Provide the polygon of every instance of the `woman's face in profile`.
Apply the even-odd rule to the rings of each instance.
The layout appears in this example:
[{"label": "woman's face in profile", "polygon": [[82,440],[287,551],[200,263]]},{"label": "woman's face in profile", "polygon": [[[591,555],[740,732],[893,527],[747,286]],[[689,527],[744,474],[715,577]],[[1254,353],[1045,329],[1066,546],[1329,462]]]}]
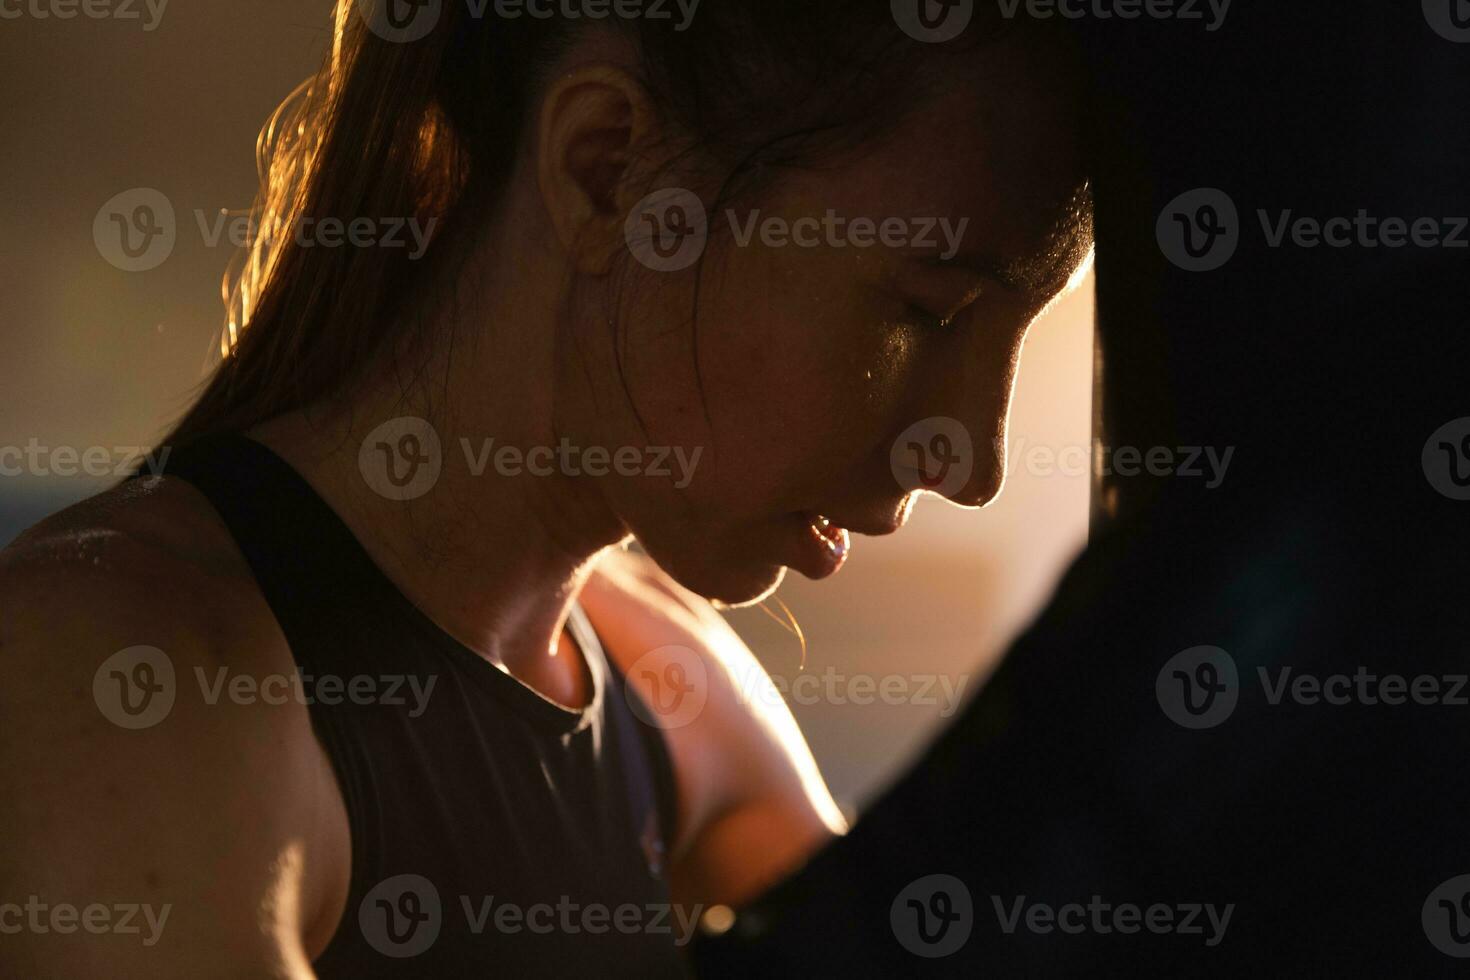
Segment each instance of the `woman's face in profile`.
[{"label": "woman's face in profile", "polygon": [[[623,410],[583,420],[605,445],[666,445],[701,454],[686,488],[644,477],[604,480],[610,507],[665,569],[695,592],[732,604],[758,600],[780,583],[784,566],[821,578],[840,566],[845,543],[836,527],[863,534],[890,534],[904,523],[918,488],[927,486],[964,506],[984,506],[1002,489],[1006,419],[1017,362],[1027,328],[1084,261],[1092,243],[1074,91],[1037,54],[998,44],[988,48],[875,143],[814,168],[782,170],[758,196],[709,212],[709,242],[702,262],[682,271],[634,270],[624,291]],[[819,516],[830,522],[830,547],[811,528]]]}]

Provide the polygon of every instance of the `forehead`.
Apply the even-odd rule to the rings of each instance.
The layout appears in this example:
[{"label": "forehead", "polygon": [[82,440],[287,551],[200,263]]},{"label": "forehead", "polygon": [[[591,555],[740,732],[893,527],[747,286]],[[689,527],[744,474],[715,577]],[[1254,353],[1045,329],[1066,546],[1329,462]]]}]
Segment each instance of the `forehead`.
[{"label": "forehead", "polygon": [[1076,76],[1059,52],[1031,43],[1006,40],[974,49],[939,69],[908,114],[872,144],[851,152],[839,165],[810,174],[790,188],[808,208],[832,208],[852,217],[967,220],[960,252],[1006,266],[1020,283],[1036,291],[1058,290],[1090,246],[1091,228],[1080,136],[1080,92]]}]

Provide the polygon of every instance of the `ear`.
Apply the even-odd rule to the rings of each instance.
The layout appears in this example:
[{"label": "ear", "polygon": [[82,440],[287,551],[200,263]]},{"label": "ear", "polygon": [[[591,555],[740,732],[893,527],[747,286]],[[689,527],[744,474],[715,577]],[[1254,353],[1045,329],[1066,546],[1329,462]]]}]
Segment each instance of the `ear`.
[{"label": "ear", "polygon": [[580,67],[554,80],[544,98],[538,128],[538,183],[544,204],[561,245],[577,270],[594,276],[609,272],[617,255],[626,248],[622,232],[628,211],[641,196],[636,190],[654,142],[656,119],[646,90],[631,74],[610,64]]}]

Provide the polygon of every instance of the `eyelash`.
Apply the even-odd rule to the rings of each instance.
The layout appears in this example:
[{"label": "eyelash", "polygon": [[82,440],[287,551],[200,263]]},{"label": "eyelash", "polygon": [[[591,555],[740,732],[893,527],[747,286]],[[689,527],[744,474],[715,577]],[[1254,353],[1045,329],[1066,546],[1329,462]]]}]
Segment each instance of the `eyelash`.
[{"label": "eyelash", "polygon": [[948,327],[953,321],[941,318],[910,302],[907,306],[907,316],[912,324],[922,329],[933,330],[942,330]]}]

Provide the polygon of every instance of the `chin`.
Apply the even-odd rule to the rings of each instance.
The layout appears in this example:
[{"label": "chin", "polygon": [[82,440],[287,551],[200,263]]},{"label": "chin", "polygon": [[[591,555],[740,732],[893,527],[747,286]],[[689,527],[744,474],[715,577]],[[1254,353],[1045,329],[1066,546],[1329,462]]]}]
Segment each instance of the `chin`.
[{"label": "chin", "polygon": [[752,560],[717,556],[706,553],[695,556],[672,554],[644,544],[645,550],[664,571],[683,587],[720,606],[738,608],[753,605],[771,596],[783,582],[787,570],[784,566]]},{"label": "chin", "polygon": [[784,580],[787,570],[784,566],[769,566],[766,574],[759,576],[749,576],[739,585],[732,583],[724,595],[714,595],[701,593],[712,602],[724,607],[733,608],[740,608],[757,604],[768,598],[776,592]]}]

